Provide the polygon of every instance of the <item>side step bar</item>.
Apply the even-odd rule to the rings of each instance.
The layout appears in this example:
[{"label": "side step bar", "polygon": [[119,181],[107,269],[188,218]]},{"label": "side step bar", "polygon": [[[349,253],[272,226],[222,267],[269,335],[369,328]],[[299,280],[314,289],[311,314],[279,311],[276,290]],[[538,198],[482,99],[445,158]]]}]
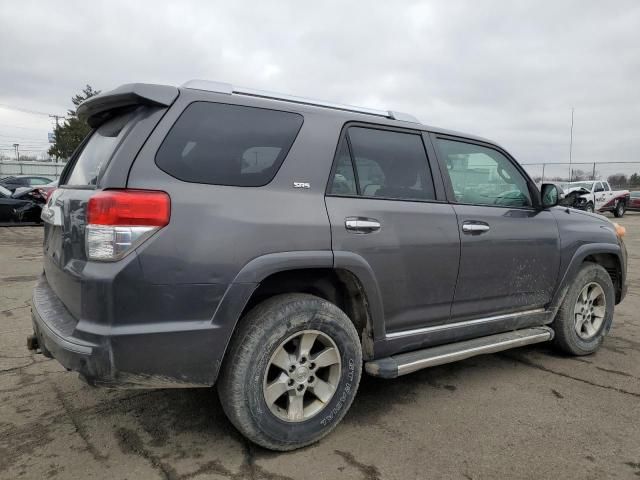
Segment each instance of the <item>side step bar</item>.
[{"label": "side step bar", "polygon": [[366,372],[373,376],[385,378],[395,378],[425,368],[453,362],[479,355],[493,353],[522,346],[551,340],[554,336],[553,329],[542,326],[488,336],[396,355],[364,363]]}]

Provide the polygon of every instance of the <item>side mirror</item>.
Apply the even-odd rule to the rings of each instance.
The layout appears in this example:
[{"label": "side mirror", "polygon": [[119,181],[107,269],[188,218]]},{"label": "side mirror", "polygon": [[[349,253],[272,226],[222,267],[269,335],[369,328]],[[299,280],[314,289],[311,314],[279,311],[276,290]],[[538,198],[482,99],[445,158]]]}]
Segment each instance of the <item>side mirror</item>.
[{"label": "side mirror", "polygon": [[554,184],[544,183],[541,187],[541,200],[543,208],[549,208],[558,205],[563,196],[558,187]]}]

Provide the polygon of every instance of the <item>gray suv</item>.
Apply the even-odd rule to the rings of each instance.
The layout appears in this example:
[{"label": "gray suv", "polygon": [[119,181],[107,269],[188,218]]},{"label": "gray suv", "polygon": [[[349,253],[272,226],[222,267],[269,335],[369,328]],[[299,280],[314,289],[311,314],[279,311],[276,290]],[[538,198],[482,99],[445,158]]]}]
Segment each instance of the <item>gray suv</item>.
[{"label": "gray suv", "polygon": [[486,139],[426,126],[407,114],[328,103],[204,81],[191,81],[181,87],[131,83],[84,101],[77,113],[94,128],[68,163],[44,210],[44,272],[33,292],[33,328],[28,347],[53,357],[92,385],[160,388],[217,386],[221,404],[232,423],[249,439],[272,450],[289,450],[315,442],[332,430],[349,409],[364,371],[373,376],[392,378],[434,365],[548,340],[570,355],[594,353],[611,327],[614,307],[626,294],[626,255],[623,228],[598,215],[556,206],[560,196],[554,184],[543,185],[541,192],[519,164],[501,147]]}]

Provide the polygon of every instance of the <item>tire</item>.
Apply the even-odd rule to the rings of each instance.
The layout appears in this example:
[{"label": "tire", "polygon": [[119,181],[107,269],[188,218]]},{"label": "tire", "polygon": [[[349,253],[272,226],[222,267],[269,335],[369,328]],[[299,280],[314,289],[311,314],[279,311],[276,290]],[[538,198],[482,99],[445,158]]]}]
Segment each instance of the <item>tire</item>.
[{"label": "tire", "polygon": [[589,202],[584,210],[589,213],[594,213],[594,206],[592,202]]},{"label": "tire", "polygon": [[[318,297],[306,294],[285,294],[273,297],[257,305],[242,319],[233,337],[224,361],[218,383],[218,394],[225,413],[234,426],[248,439],[265,448],[281,451],[293,450],[318,441],[336,427],[348,410],[356,394],[362,372],[362,357],[360,341],[356,330],[347,315],[335,305]],[[268,403],[267,392],[275,383],[284,388],[280,379],[284,379],[288,389],[281,394],[275,392]],[[301,338],[311,339],[312,348],[300,352]],[[284,357],[287,365],[294,363],[293,372],[277,366],[283,364]],[[322,363],[335,362],[329,366],[320,367],[313,362],[314,358]],[[304,387],[301,401],[297,393]],[[331,359],[325,354],[334,348],[338,351],[331,351]],[[325,384],[334,385],[334,389],[327,389]],[[324,355],[325,361],[320,360],[320,354]],[[306,351],[309,358],[303,358]]]},{"label": "tire", "polygon": [[[579,356],[592,354],[599,348],[612,323],[615,300],[615,292],[611,278],[605,269],[600,265],[586,261],[568,289],[562,304],[552,325],[555,335],[553,342],[556,348],[568,354]],[[575,315],[582,310],[580,305],[585,306],[583,291],[592,296],[601,293],[591,307],[586,303],[587,316],[590,320],[583,319],[584,315]],[[591,316],[587,315],[591,309]]]},{"label": "tire", "polygon": [[615,206],[613,213],[616,218],[620,218],[623,217],[626,209],[625,202],[621,201],[618,201]]}]

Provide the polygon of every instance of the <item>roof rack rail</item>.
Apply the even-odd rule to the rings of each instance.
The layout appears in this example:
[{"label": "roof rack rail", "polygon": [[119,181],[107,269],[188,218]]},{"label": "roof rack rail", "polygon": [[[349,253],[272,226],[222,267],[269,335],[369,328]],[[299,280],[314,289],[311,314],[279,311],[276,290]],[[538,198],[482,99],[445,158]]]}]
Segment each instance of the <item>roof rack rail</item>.
[{"label": "roof rack rail", "polygon": [[236,87],[228,83],[205,80],[190,80],[182,85],[182,88],[194,89],[226,94],[237,94],[262,98],[271,99],[306,105],[316,106],[357,113],[379,116],[385,118],[414,123],[421,123],[418,119],[409,114],[395,111],[375,109],[342,104],[296,96],[265,91],[241,87]]}]

